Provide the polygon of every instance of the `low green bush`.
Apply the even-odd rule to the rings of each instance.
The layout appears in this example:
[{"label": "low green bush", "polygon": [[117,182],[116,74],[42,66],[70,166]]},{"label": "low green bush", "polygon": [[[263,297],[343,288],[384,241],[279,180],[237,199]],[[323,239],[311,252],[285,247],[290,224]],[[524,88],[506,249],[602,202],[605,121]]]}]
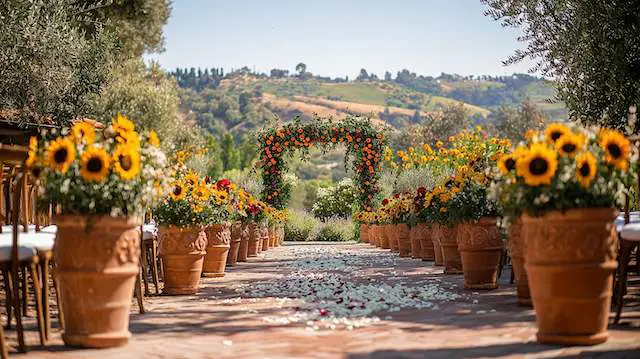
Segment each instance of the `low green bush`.
[{"label": "low green bush", "polygon": [[305,211],[291,211],[289,214],[285,223],[285,240],[290,241],[312,241],[319,226],[319,221],[309,213]]},{"label": "low green bush", "polygon": [[353,221],[337,218],[331,218],[322,223],[314,239],[316,241],[348,241],[355,240],[353,228],[354,228]]}]

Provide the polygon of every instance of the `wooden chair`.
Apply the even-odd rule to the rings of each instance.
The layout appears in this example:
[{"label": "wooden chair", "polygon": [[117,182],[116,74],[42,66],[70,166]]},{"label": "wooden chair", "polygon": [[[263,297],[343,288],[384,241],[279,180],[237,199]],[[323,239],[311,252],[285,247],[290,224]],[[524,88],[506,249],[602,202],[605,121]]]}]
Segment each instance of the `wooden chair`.
[{"label": "wooden chair", "polygon": [[614,284],[614,293],[613,302],[616,307],[615,312],[614,324],[618,324],[620,320],[624,303],[624,297],[627,291],[627,283],[629,264],[633,250],[638,248],[636,256],[636,262],[640,261],[640,218],[636,218],[633,222],[630,213],[630,201],[628,197],[625,204],[624,225],[621,229],[619,236],[619,244],[618,267]]},{"label": "wooden chair", "polygon": [[[46,340],[41,289],[37,268],[39,258],[33,245],[19,241],[19,231],[28,231],[26,207],[20,205],[25,203],[22,196],[27,196],[27,172],[25,163],[28,153],[28,149],[21,146],[0,144],[0,167],[3,173],[12,173],[12,177],[3,179],[2,186],[8,186],[10,194],[10,217],[12,225],[10,233],[4,234],[0,241],[0,266],[2,270],[5,284],[8,324],[10,328],[12,312],[15,316],[19,352],[26,352],[27,348],[25,343],[22,316],[25,310],[25,306],[20,306],[21,302],[19,286],[22,282],[23,294],[26,304],[27,294],[27,272],[31,278],[35,295],[37,320],[41,345],[45,345]],[[4,335],[0,327],[0,355],[7,358],[7,352]],[[22,211],[23,229],[18,225]],[[23,276],[21,282],[19,274],[22,270]]]}]

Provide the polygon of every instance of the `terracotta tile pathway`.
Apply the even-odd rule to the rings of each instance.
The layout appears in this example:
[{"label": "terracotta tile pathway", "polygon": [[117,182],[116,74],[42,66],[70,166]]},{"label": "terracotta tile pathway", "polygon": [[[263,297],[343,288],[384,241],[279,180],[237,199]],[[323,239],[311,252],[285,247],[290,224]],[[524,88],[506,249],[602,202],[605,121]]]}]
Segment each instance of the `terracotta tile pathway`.
[{"label": "terracotta tile pathway", "polygon": [[[485,292],[470,292],[462,289],[462,276],[443,275],[441,267],[432,267],[433,263],[401,258],[366,245],[330,244],[298,244],[269,250],[259,257],[230,269],[226,277],[204,279],[199,295],[175,297],[157,296],[146,299],[147,315],[132,314],[130,328],[133,336],[128,346],[105,350],[86,350],[63,347],[58,332],[46,348],[34,348],[21,358],[289,358],[343,358],[347,359],[388,358],[562,357],[640,358],[640,311],[626,307],[624,325],[611,328],[611,338],[607,343],[592,347],[558,347],[535,344],[534,311],[515,306],[514,286],[508,284],[509,271],[503,273],[500,290]],[[35,331],[30,331],[27,343],[37,343]],[[15,337],[15,333],[8,331],[7,336]]]}]

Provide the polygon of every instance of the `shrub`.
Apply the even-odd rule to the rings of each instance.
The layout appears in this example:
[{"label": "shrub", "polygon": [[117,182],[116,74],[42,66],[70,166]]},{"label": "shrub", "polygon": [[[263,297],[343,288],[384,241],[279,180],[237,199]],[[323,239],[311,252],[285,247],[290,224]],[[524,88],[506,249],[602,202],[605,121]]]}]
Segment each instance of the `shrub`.
[{"label": "shrub", "polygon": [[314,216],[324,221],[326,219],[332,217],[337,217],[346,218],[350,216],[357,199],[357,192],[352,180],[347,178],[342,180],[334,186],[324,189],[319,189],[317,199],[313,206],[312,211]]},{"label": "shrub", "polygon": [[314,240],[319,241],[349,241],[354,240],[354,236],[353,225],[352,221],[334,217],[327,220],[326,222],[321,224],[320,228],[315,236]]},{"label": "shrub", "polygon": [[306,211],[291,211],[288,216],[285,223],[285,239],[289,241],[309,241],[313,239],[319,225],[319,221]]}]

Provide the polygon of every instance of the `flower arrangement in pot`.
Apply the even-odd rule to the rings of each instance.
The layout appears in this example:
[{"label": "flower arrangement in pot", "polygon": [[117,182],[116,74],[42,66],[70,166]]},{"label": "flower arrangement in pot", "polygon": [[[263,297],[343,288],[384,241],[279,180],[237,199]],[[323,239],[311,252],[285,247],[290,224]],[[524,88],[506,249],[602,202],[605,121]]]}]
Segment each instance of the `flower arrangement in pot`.
[{"label": "flower arrangement in pot", "polygon": [[199,199],[207,202],[204,211],[206,220],[205,227],[205,232],[207,236],[207,253],[205,256],[203,266],[203,276],[208,277],[220,277],[224,276],[228,256],[231,246],[231,225],[227,218],[234,212],[231,183],[228,179],[221,179],[214,183],[203,185],[202,192],[206,194]]},{"label": "flower arrangement in pot", "polygon": [[[428,206],[425,206],[425,198],[428,190],[424,187],[419,187],[416,191],[413,202],[410,237],[412,241],[412,256],[415,258],[420,258],[425,261],[436,261],[436,254],[434,249],[434,245],[432,237],[433,233],[432,226],[433,222],[430,217]],[[442,265],[442,255],[440,247],[438,245],[438,258],[440,259],[436,265]]]},{"label": "flower arrangement in pot", "polygon": [[496,201],[488,196],[488,188],[491,178],[495,176],[494,170],[497,158],[501,156],[510,146],[510,140],[494,138],[487,139],[483,132],[477,130],[462,133],[455,138],[454,147],[460,150],[465,164],[457,168],[455,179],[457,190],[451,201],[449,215],[452,221],[458,225],[458,229],[456,238],[462,261],[465,288],[472,289],[494,289],[498,287],[497,276],[503,249],[502,236],[497,224],[500,213]]},{"label": "flower arrangement in pot", "polygon": [[263,239],[263,227],[266,221],[266,211],[267,205],[263,202],[251,196],[247,203],[247,213],[248,225],[247,225],[249,237],[248,244],[248,257],[256,257],[261,250]]},{"label": "flower arrangement in pot", "polygon": [[244,260],[246,260],[248,247],[247,246],[248,235],[245,234],[246,230],[246,226],[242,224],[247,216],[246,209],[246,201],[248,198],[248,193],[241,187],[234,183],[230,183],[229,187],[230,191],[232,205],[233,209],[230,215],[229,219],[231,223],[231,236],[229,254],[227,257],[227,266],[235,266],[240,256],[242,239],[245,237],[245,244],[242,250]]},{"label": "flower arrangement in pot", "polygon": [[395,224],[395,239],[397,243],[400,257],[411,257],[411,244],[409,223],[411,218],[413,199],[414,196],[409,192],[405,192],[403,193],[394,195],[393,208],[393,221]]},{"label": "flower arrangement in pot", "polygon": [[509,203],[521,212],[522,234],[525,238],[525,260],[531,295],[537,318],[539,343],[594,344],[605,342],[608,337],[607,327],[611,297],[612,275],[616,267],[617,236],[613,222],[617,214],[615,206],[621,206],[634,176],[631,170],[637,166],[637,153],[633,152],[631,142],[619,131],[602,128],[590,128],[561,124],[551,124],[541,133],[533,133],[528,140],[502,159],[503,175],[496,180],[497,195],[508,198]]},{"label": "flower arrangement in pot", "polygon": [[208,212],[209,200],[209,193],[204,179],[185,166],[179,157],[174,170],[174,175],[169,196],[166,196],[154,210],[154,216],[159,226],[159,254],[163,261],[164,283],[163,293],[174,295],[194,294],[198,292],[203,265],[207,247],[207,237],[205,231],[206,224],[210,221]]},{"label": "flower arrangement in pot", "polygon": [[434,246],[435,258],[435,265],[443,265],[445,274],[462,274],[462,264],[456,241],[456,233],[457,229],[454,225],[449,214],[450,202],[453,194],[459,191],[459,187],[455,186],[453,179],[448,179],[446,182],[437,184],[432,190],[427,192],[424,199],[423,212],[421,216],[431,224],[432,232],[432,242]]},{"label": "flower arrangement in pot", "polygon": [[280,235],[279,228],[283,228],[283,226],[286,220],[286,214],[285,210],[278,210],[274,208],[272,211],[268,212],[269,234],[269,247],[273,248],[280,245],[280,241],[279,236]]},{"label": "flower arrangement in pot", "polygon": [[381,201],[381,206],[378,211],[378,223],[380,227],[379,231],[380,239],[380,248],[385,249],[389,249],[393,250],[393,238],[394,230],[391,215],[391,199],[386,198]]},{"label": "flower arrangement in pot", "polygon": [[369,218],[370,212],[364,211],[360,211],[353,217],[358,226],[359,238],[360,242],[365,243],[369,243],[369,233],[370,227]]},{"label": "flower arrangement in pot", "polygon": [[[168,182],[164,177],[166,157],[159,147],[159,141],[155,132],[138,133],[133,122],[119,114],[105,129],[99,131],[88,122],[76,122],[70,131],[44,133],[41,143],[32,138],[28,161],[33,173],[39,175],[42,184],[39,195],[40,201],[58,205],[62,212],[53,219],[58,228],[54,248],[54,255],[57,266],[55,275],[60,288],[61,304],[64,308],[65,326],[62,337],[66,345],[90,347],[110,347],[126,344],[131,334],[128,329],[130,303],[139,267],[140,243],[140,229],[143,213],[154,205],[168,188]],[[116,308],[110,303],[121,303]]]}]

